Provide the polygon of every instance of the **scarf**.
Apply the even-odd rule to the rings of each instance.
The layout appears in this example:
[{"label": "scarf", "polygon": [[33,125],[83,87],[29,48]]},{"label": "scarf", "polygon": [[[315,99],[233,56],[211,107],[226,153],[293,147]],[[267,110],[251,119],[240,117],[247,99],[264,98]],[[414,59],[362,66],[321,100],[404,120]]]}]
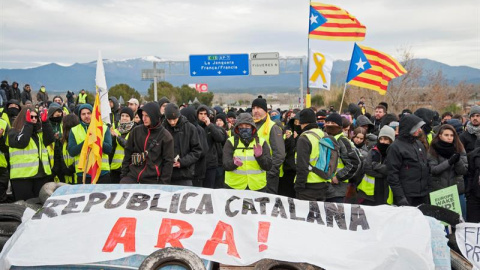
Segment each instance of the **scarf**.
[{"label": "scarf", "polygon": [[[269,115],[267,113],[266,118],[264,125],[267,125],[268,126],[271,120]],[[265,134],[263,135],[267,135],[269,131],[269,129],[267,128],[265,128],[263,133]],[[264,119],[260,119],[258,120],[254,120],[255,123],[257,123],[263,120]]]},{"label": "scarf", "polygon": [[433,144],[432,145],[432,146],[437,153],[439,155],[447,159],[449,159],[455,152],[455,148],[453,143],[449,143],[439,140],[437,143]]},{"label": "scarf", "polygon": [[134,125],[135,124],[134,121],[130,121],[130,122],[123,123],[119,123],[118,129],[117,129],[121,134],[125,134],[129,132],[130,132]]},{"label": "scarf", "polygon": [[473,135],[475,135],[478,137],[476,138],[480,138],[480,126],[473,126],[471,122],[469,122],[466,127],[467,132]]}]

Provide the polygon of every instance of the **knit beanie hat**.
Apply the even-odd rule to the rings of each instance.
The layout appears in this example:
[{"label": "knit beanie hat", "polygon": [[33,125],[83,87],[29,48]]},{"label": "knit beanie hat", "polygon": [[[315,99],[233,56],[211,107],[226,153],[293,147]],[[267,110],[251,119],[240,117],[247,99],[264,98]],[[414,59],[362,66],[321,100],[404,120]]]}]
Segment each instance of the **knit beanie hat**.
[{"label": "knit beanie hat", "polygon": [[165,113],[166,119],[171,120],[179,118],[180,114],[180,113],[179,109],[177,105],[173,103],[168,103],[165,108]]},{"label": "knit beanie hat", "polygon": [[262,108],[266,113],[268,110],[267,105],[267,101],[265,99],[261,98],[259,98],[255,99],[252,103],[252,107],[251,105],[252,108],[256,106]]},{"label": "knit beanie hat", "polygon": [[125,107],[121,109],[120,114],[120,118],[121,116],[121,114],[125,113],[129,115],[132,122],[134,119],[134,115],[133,110],[128,107]]},{"label": "knit beanie hat", "polygon": [[478,105],[474,105],[473,107],[472,105],[469,116],[470,117],[475,114],[480,114],[480,106]]},{"label": "knit beanie hat", "polygon": [[312,109],[306,108],[307,109],[303,109],[299,114],[299,116],[300,124],[305,124],[316,123],[316,118],[315,113]]},{"label": "knit beanie hat", "polygon": [[342,118],[340,114],[336,113],[331,113],[330,116],[329,114],[325,120],[325,122],[332,122],[336,123],[339,127],[342,127]]},{"label": "knit beanie hat", "polygon": [[382,137],[386,137],[390,138],[392,142],[395,140],[395,130],[392,128],[388,126],[383,126],[380,131],[378,137],[378,138]]}]

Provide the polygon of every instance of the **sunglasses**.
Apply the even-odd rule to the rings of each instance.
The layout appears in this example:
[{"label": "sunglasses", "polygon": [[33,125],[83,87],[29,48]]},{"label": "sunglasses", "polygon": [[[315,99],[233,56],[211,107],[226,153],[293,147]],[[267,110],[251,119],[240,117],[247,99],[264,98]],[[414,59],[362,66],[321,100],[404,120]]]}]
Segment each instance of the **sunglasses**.
[{"label": "sunglasses", "polygon": [[31,119],[38,119],[38,115],[31,115],[31,117],[30,115]]}]

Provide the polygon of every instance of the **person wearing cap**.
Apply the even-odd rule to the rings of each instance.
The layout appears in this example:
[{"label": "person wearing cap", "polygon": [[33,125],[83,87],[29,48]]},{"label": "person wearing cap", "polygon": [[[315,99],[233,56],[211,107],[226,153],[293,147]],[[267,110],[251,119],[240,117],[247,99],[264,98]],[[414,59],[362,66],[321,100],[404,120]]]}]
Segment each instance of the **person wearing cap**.
[{"label": "person wearing cap", "polygon": [[139,103],[138,99],[134,98],[131,98],[128,102],[128,106],[134,113],[135,114],[139,108]]},{"label": "person wearing cap", "polygon": [[[6,111],[2,108],[0,110],[1,114],[1,118],[6,121],[9,126],[11,126],[19,113],[21,109],[19,100],[12,99],[7,102],[5,107]],[[39,111],[43,111],[43,108],[42,110]]]},{"label": "person wearing cap", "polygon": [[422,126],[422,130],[428,144],[429,146],[432,141],[435,134],[432,127],[435,115],[435,112],[429,109],[425,108],[418,108],[413,114],[419,117],[423,120],[425,124]]},{"label": "person wearing cap", "polygon": [[206,156],[206,168],[205,177],[203,181],[203,187],[211,188],[215,188],[216,175],[217,167],[221,165],[222,161],[219,159],[216,147],[216,143],[225,143],[227,137],[225,132],[219,127],[214,123],[212,123],[211,117],[215,117],[212,114],[214,113],[212,109],[205,105],[200,105],[197,110],[198,124],[204,129],[207,136],[208,148],[209,149]]},{"label": "person wearing cap", "polygon": [[79,105],[83,104],[87,104],[88,102],[87,98],[87,94],[85,90],[83,88],[78,95],[76,104]]},{"label": "person wearing cap", "polygon": [[321,110],[319,110],[316,114],[317,124],[320,129],[323,130],[325,124],[325,120],[327,115],[325,111]]},{"label": "person wearing cap", "polygon": [[467,154],[471,152],[476,148],[480,147],[480,106],[476,105],[472,106],[469,114],[469,121],[466,126],[465,131],[460,135],[460,139],[465,148]]},{"label": "person wearing cap", "polygon": [[422,119],[415,115],[411,114],[402,117],[400,121],[399,130],[399,134],[397,138],[389,147],[388,154],[385,161],[388,173],[387,180],[393,193],[395,204],[400,206],[405,205],[417,206],[423,203],[428,203],[428,185],[430,174],[427,157],[427,152],[423,143],[418,139],[422,132],[421,127],[426,124]]},{"label": "person wearing cap", "polygon": [[309,168],[314,167],[316,162],[319,158],[319,139],[324,137],[324,134],[322,130],[318,128],[316,121],[316,116],[313,110],[307,108],[302,110],[300,113],[296,115],[294,120],[299,121],[300,129],[296,144],[296,176],[294,182],[294,187],[296,194],[296,198],[301,200],[318,201],[325,201],[328,187],[328,180],[322,178]]},{"label": "person wearing cap", "polygon": [[228,111],[227,116],[228,128],[229,132],[229,137],[232,136],[231,130],[232,130],[235,125],[236,117],[236,115],[234,111]]},{"label": "person wearing cap", "polygon": [[343,119],[339,113],[331,113],[326,119],[325,129],[324,129],[327,134],[335,138],[339,146],[339,155],[337,169],[335,176],[332,178],[331,183],[327,192],[327,201],[332,202],[343,202],[347,191],[349,180],[353,178],[361,168],[361,158],[354,144],[343,134]]},{"label": "person wearing cap", "polygon": [[54,143],[47,146],[47,150],[49,155],[51,167],[52,167],[52,174],[55,181],[65,182],[64,175],[62,171],[61,163],[62,159],[62,146],[61,139],[62,141],[63,130],[62,126],[64,113],[61,106],[58,103],[54,102],[50,104],[48,111],[48,119],[52,128],[54,135],[55,139]]},{"label": "person wearing cap", "polygon": [[393,194],[388,184],[387,179],[388,171],[385,162],[387,155],[387,150],[391,144],[395,141],[395,130],[388,126],[384,126],[380,130],[377,143],[367,154],[364,164],[364,170],[365,174],[357,187],[357,196],[361,199],[360,203],[364,205],[369,205],[373,206],[385,204],[393,204]]},{"label": "person wearing cap", "polygon": [[[79,106],[80,124],[72,128],[69,134],[68,145],[67,149],[71,157],[74,157],[75,163],[75,168],[79,184],[83,182],[83,177],[84,171],[79,168],[80,156],[83,145],[86,138],[87,131],[91,121],[93,107],[87,103]],[[112,139],[110,129],[105,125],[103,126],[104,138],[102,146],[103,151],[102,156],[101,173],[97,183],[101,184],[103,183],[111,183],[110,174],[110,166],[108,156],[112,151]],[[91,175],[87,174],[85,182],[86,184],[90,184],[92,180]]]},{"label": "person wearing cap", "polygon": [[373,124],[368,117],[364,116],[365,115],[361,115],[357,117],[355,127],[360,127],[364,129],[365,129],[366,133],[365,139],[365,143],[368,149],[370,149],[376,145],[377,141],[377,135],[373,134],[374,126]]},{"label": "person wearing cap", "polygon": [[234,129],[234,135],[227,140],[223,149],[223,166],[225,169],[225,188],[241,190],[252,190],[262,192],[266,192],[267,186],[267,171],[271,169],[272,165],[272,161],[270,153],[270,149],[266,141],[258,136],[255,124],[251,115],[247,113],[243,113],[238,116]]},{"label": "person wearing cap", "polygon": [[174,161],[174,143],[172,135],[163,127],[159,121],[160,117],[160,109],[157,102],[149,102],[137,111],[142,116],[143,124],[135,127],[131,132],[125,148],[125,157],[122,164],[121,184],[169,184],[171,179]]},{"label": "person wearing cap", "polygon": [[195,126],[188,121],[185,116],[181,115],[178,106],[172,103],[168,103],[165,108],[165,120],[162,124],[165,128],[172,135],[174,144],[174,159],[172,175],[170,184],[174,185],[193,186],[193,182],[196,163],[202,155],[203,150],[199,140],[198,133]]},{"label": "person wearing cap", "polygon": [[114,153],[111,160],[111,183],[120,183],[121,168],[125,154],[125,148],[130,133],[135,125],[134,120],[134,113],[130,108],[126,107],[120,110],[120,118],[117,124],[117,128],[111,127],[112,142],[114,151],[111,151]]},{"label": "person wearing cap", "polygon": [[267,112],[268,112],[267,101],[260,97],[253,101],[251,106],[253,118],[256,126],[257,132],[259,137],[264,139],[269,145],[272,158],[272,168],[267,173],[267,192],[273,194],[277,194],[279,182],[280,168],[284,161],[285,157],[285,147],[283,137],[283,129],[271,120]]},{"label": "person wearing cap", "polygon": [[[62,109],[63,113],[65,116],[69,114],[70,112],[67,106],[66,105],[65,103],[64,105],[63,98],[60,96],[55,96],[53,99],[53,103],[57,103]],[[51,105],[50,103],[49,107]]]},{"label": "person wearing cap", "polygon": [[42,85],[40,88],[40,89],[37,94],[37,102],[39,103],[43,103],[49,101],[49,97],[47,91],[46,92],[46,87]]}]

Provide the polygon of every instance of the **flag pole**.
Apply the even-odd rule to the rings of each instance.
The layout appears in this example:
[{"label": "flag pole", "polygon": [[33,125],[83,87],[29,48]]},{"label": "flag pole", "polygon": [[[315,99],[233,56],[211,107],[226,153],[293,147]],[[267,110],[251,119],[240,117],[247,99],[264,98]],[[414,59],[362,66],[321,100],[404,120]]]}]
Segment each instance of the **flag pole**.
[{"label": "flag pole", "polygon": [[88,167],[89,156],[91,151],[91,150],[89,147],[88,150],[86,157],[86,163],[85,163],[83,175],[82,180],[83,184],[85,184],[86,180],[86,174],[87,174],[86,170]]},{"label": "flag pole", "polygon": [[310,48],[310,37],[309,39],[310,31],[310,16],[311,0],[309,2],[309,9],[308,7],[309,13],[308,18],[308,22],[309,28],[308,26],[307,45],[307,66],[306,64],[307,70],[306,69],[307,79],[307,83],[306,87],[307,87],[306,99],[304,99],[303,94],[303,89],[301,89],[301,93],[302,97],[301,96],[302,104],[302,108],[305,108],[310,105],[310,97],[309,78],[309,74]]},{"label": "flag pole", "polygon": [[346,82],[344,88],[343,92],[340,106],[339,113],[340,114],[342,113],[342,109],[345,95],[347,86],[347,84]]}]

